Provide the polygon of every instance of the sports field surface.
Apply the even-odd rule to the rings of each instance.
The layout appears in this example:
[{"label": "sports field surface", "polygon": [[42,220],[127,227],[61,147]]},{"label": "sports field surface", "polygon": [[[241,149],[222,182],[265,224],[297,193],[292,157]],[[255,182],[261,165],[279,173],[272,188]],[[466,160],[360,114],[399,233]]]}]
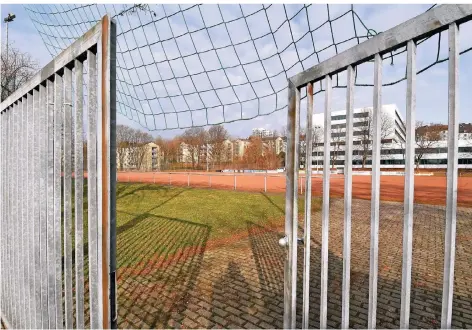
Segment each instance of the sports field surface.
[{"label": "sports field surface", "polygon": [[[158,172],[118,172],[118,182],[153,183],[164,185],[199,187],[209,187],[221,189],[234,189],[236,175],[236,190],[250,191],[285,192],[285,174],[270,174],[266,176],[262,174],[244,174],[208,173]],[[437,205],[446,205],[446,177],[432,176],[415,176],[415,203]],[[389,176],[381,175],[380,196],[381,200],[401,202],[404,200],[404,176]],[[362,199],[370,199],[371,193],[371,176],[361,175],[353,175],[353,198]],[[472,177],[459,177],[458,184],[458,205],[465,206],[472,206]],[[330,182],[330,196],[335,197],[344,197],[344,175],[332,175]],[[314,198],[322,195],[322,176],[313,176],[312,181],[312,189]]]},{"label": "sports field surface", "polygon": [[[117,188],[117,243],[119,328],[281,328],[283,313],[283,275],[285,250],[278,245],[278,239],[283,235],[285,194],[281,193],[252,192],[165,186],[156,184],[132,184],[119,183]],[[415,328],[440,328],[442,284],[445,206],[414,204],[412,293],[410,327]],[[399,328],[402,254],[403,203],[382,201],[380,206],[379,249],[378,315],[377,328]],[[367,328],[369,284],[370,200],[354,199],[352,205],[352,237],[350,327]],[[456,261],[452,323],[455,328],[472,328],[472,278],[470,270],[472,259],[472,208],[459,207],[457,212]],[[328,306],[328,327],[339,328],[341,319],[343,204],[342,198],[333,198],[330,203]],[[321,232],[320,198],[315,197],[312,204],[310,312],[310,328],[319,327]],[[299,284],[302,279],[303,252],[299,249]],[[303,210],[303,196],[299,197],[299,210]],[[302,295],[299,289],[298,300],[300,313]],[[300,229],[302,233],[302,220],[300,216]]]}]

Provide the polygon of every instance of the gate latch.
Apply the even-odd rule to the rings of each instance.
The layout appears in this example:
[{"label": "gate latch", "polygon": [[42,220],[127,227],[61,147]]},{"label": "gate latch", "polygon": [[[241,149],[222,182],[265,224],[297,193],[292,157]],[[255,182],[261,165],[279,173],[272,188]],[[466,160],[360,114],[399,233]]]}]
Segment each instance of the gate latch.
[{"label": "gate latch", "polygon": [[[280,238],[278,242],[281,247],[287,247],[288,245],[288,240],[287,236],[283,236],[285,237]],[[297,242],[299,246],[302,245],[304,245],[304,238],[297,238]]]}]

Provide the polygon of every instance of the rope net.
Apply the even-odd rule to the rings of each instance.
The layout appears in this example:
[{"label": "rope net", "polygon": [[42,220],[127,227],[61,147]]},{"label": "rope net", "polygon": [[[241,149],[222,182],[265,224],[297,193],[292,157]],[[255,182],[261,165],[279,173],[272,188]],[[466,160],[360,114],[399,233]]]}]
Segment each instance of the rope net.
[{"label": "rope net", "polygon": [[[193,127],[247,120],[287,108],[287,78],[288,78],[374,36],[377,32],[367,27],[351,5],[143,5],[52,4],[48,5],[30,5],[24,6],[53,58],[94,25],[106,14],[114,18],[117,24],[117,111],[150,131]],[[441,34],[437,34],[438,48],[437,56],[420,69],[419,73],[447,59],[442,52]],[[346,87],[341,73],[333,77],[333,87],[338,88]],[[404,48],[382,57],[392,63],[395,57],[405,52]],[[384,82],[384,85],[393,85],[406,79],[406,72],[403,76]],[[359,81],[356,74],[356,86],[372,86],[367,82]],[[315,89],[315,93],[323,92],[323,86],[321,81]]]}]

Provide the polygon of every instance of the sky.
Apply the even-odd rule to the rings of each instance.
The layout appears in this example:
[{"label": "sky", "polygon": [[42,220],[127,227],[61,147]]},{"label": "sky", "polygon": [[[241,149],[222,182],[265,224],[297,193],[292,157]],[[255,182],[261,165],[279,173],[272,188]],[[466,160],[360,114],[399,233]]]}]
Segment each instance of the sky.
[{"label": "sky", "polygon": [[[314,5],[297,15],[301,5],[274,5],[268,8],[255,5],[217,7],[213,5],[176,7],[152,5],[150,8],[156,16],[148,13],[118,17],[118,71],[118,123],[145,130],[144,126],[153,129],[152,134],[169,138],[182,133],[182,129],[162,130],[158,128],[177,127],[177,117],[181,126],[191,125],[190,111],[178,112],[187,109],[192,110],[194,124],[232,120],[251,117],[258,114],[271,113],[253,119],[224,124],[232,137],[246,137],[256,127],[279,130],[286,125],[286,78],[318,63],[312,47],[318,50],[333,43],[329,24],[320,25],[328,19],[326,6]],[[118,5],[101,9],[85,8],[75,12],[68,12],[69,5],[53,7],[38,5],[27,7],[40,12],[65,11],[61,14],[43,15],[26,10],[23,5],[1,5],[2,18],[10,11],[16,14],[16,20],[10,24],[9,38],[15,47],[32,55],[42,67],[52,59],[50,52],[57,52],[64,47],[60,37],[67,36],[70,40],[88,29],[105,10],[113,14],[125,7]],[[448,65],[446,61],[417,76],[416,119],[422,121],[447,123]],[[431,5],[367,5],[355,4],[354,10],[368,28],[382,32],[424,12]],[[461,55],[459,63],[459,121],[472,122],[472,101],[468,94],[472,83],[472,52]],[[396,104],[405,118],[406,82],[382,88],[382,104]],[[405,54],[396,56],[393,65],[386,59],[383,64],[383,82],[394,81],[404,76],[406,59]],[[421,68],[433,62],[436,57],[438,38],[432,38],[417,47],[417,67]],[[331,24],[335,43],[354,36],[352,15],[346,15]],[[354,108],[372,106],[372,87],[355,87]],[[373,63],[364,63],[357,68],[358,83],[373,84]],[[472,32],[471,22],[461,25],[460,50],[472,47]],[[332,111],[345,109],[345,89],[333,89]],[[331,19],[349,10],[349,5],[330,5],[329,14]],[[314,99],[315,114],[322,112],[324,107],[324,93],[318,93]],[[67,27],[52,28],[42,25],[42,38],[31,19],[54,25],[71,25]],[[447,32],[441,35],[440,58],[447,57]],[[333,46],[318,54],[320,62],[336,54]],[[338,52],[355,45],[355,40],[339,46]],[[360,36],[368,32],[356,21],[356,29]],[[242,107],[230,103],[247,100],[255,97],[260,100],[244,102]],[[306,102],[302,101],[302,126],[305,121]],[[304,36],[307,31],[320,24],[319,29]],[[344,84],[345,75],[340,74],[339,83]],[[5,29],[2,25],[2,39],[4,43]],[[148,115],[138,115],[138,109]],[[288,25],[286,17],[292,17]],[[319,90],[319,85],[315,85],[315,91]],[[173,14],[182,9],[183,13]]]}]

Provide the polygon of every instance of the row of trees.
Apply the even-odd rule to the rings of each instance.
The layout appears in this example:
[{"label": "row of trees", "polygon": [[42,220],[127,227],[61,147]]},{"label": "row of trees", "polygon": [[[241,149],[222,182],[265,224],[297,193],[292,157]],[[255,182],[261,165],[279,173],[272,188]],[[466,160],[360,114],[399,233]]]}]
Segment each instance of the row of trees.
[{"label": "row of trees", "polygon": [[[248,168],[255,169],[265,169],[276,168],[280,166],[283,155],[277,156],[275,150],[275,144],[273,140],[264,140],[259,137],[250,137],[243,154],[239,154],[237,142],[229,141],[230,136],[223,125],[214,125],[207,130],[204,128],[198,127],[185,130],[183,134],[170,139],[165,139],[159,136],[156,140],[156,143],[162,152],[161,165],[162,169],[175,169],[185,167],[185,163],[190,164],[192,169],[222,169],[228,167],[236,169]],[[182,147],[182,143],[185,144],[186,152]]]}]

